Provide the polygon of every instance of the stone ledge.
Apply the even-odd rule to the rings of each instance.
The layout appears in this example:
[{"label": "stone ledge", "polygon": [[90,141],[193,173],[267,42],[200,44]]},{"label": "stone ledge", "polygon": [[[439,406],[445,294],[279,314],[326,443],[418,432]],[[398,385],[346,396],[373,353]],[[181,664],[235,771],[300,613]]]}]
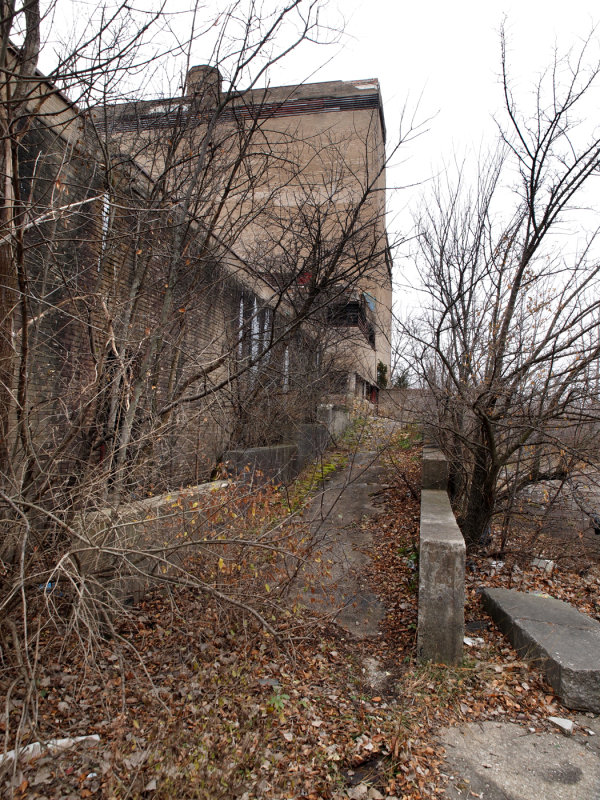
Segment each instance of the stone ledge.
[{"label": "stone ledge", "polygon": [[502,589],[484,589],[482,594],[484,606],[496,623],[522,657],[533,661],[542,669],[546,678],[564,705],[570,708],[600,713],[600,623],[582,614],[568,604],[554,598]]},{"label": "stone ledge", "polygon": [[438,663],[457,664],[462,661],[464,630],[464,582],[466,549],[464,541],[454,517],[446,491],[424,489],[421,494],[420,548],[417,653],[419,660]]},{"label": "stone ledge", "polygon": [[442,452],[437,448],[431,445],[425,445],[423,448],[422,463],[422,488],[428,490],[447,490],[448,476],[448,463]]}]

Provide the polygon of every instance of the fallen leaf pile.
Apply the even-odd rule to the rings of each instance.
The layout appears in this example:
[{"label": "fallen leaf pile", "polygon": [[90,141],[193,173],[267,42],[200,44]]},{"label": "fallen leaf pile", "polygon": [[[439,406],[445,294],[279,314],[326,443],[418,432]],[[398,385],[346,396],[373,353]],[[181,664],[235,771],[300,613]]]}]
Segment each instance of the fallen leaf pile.
[{"label": "fallen leaf pile", "polygon": [[[548,715],[565,713],[539,673],[518,658],[481,609],[479,591],[483,584],[542,590],[566,600],[598,619],[598,565],[588,565],[584,581],[578,573],[556,569],[550,574],[521,560],[499,562],[484,553],[471,559],[468,574],[465,661],[461,668],[416,664],[414,655],[417,617],[420,445],[412,433],[395,434],[381,457],[388,473],[379,495],[381,512],[370,521],[374,540],[368,578],[388,610],[379,638],[358,642],[328,620],[304,619],[281,604],[269,606],[276,637],[262,630],[256,620],[191,589],[174,588],[170,594],[155,591],[118,623],[114,636],[95,648],[70,633],[67,626],[43,633],[44,657],[36,676],[37,724],[20,732],[21,743],[96,734],[100,740],[52,754],[47,751],[29,761],[5,761],[0,767],[0,785],[4,796],[20,798],[179,798],[232,799],[275,798],[374,800],[393,797],[414,800],[444,797],[447,776],[435,731],[441,726],[480,719],[511,719],[538,730],[546,727]],[[10,727],[24,701],[26,682],[13,670],[0,664],[0,687],[6,700],[0,733]],[[374,428],[360,446],[381,440],[381,431]],[[249,503],[245,514],[255,526],[259,509]],[[277,504],[268,496],[269,519],[277,514]]]}]

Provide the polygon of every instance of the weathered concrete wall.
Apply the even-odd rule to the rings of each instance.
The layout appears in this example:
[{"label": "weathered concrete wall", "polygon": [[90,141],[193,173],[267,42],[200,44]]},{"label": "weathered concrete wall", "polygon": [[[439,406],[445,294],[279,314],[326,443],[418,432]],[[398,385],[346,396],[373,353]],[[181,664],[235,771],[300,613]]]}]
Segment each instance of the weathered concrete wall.
[{"label": "weathered concrete wall", "polygon": [[439,449],[432,445],[425,445],[423,449],[422,464],[422,489],[427,490],[446,490],[448,479],[448,462]]},{"label": "weathered concrete wall", "polygon": [[317,412],[317,417],[319,422],[325,426],[330,436],[335,439],[342,435],[348,426],[350,421],[350,412],[347,406],[328,403],[319,405]]},{"label": "weathered concrete wall", "polygon": [[455,519],[446,490],[447,472],[447,463],[440,451],[433,448],[426,448],[423,455],[423,479],[421,499],[419,582],[417,653],[420,660],[451,664],[460,664],[463,654],[466,550],[464,540]]},{"label": "weathered concrete wall", "polygon": [[[345,327],[333,341],[331,327],[323,344],[337,351],[352,339],[350,365],[369,384],[376,385],[378,360],[391,369],[391,317],[392,293],[390,257],[386,253],[385,216],[385,134],[378,82],[374,81],[338,81],[269,88],[246,92],[225,111],[221,108],[210,133],[214,151],[211,169],[224,174],[238,160],[239,126],[250,110],[252,119],[273,157],[266,160],[257,152],[251,205],[238,190],[223,197],[227,211],[217,225],[216,236],[230,240],[231,219],[237,219],[241,209],[255,221],[240,228],[236,251],[250,253],[254,259],[262,254],[288,265],[288,252],[296,269],[310,254],[298,236],[298,209],[316,200],[345,213],[349,198],[363,190],[367,176],[375,176],[372,197],[360,209],[360,229],[373,232],[356,246],[363,250],[368,269],[354,267],[353,256],[343,254],[340,265],[342,281],[357,298],[369,295],[369,322],[373,324],[375,336],[371,343],[363,333],[354,337],[352,327]],[[160,174],[168,148],[159,145],[176,117],[180,126],[177,137],[186,175],[195,180],[195,161],[189,159],[189,152],[201,152],[209,114],[188,113],[188,100],[162,98],[115,105],[108,124],[108,133],[122,154],[133,151],[137,160],[152,175]],[[215,101],[212,87],[201,101],[207,113]],[[272,294],[269,281],[262,289],[264,298]],[[263,209],[257,205],[263,196],[269,199]],[[278,186],[283,189],[281,198],[276,191]],[[330,220],[335,231],[335,213]],[[278,241],[281,253],[272,247]]]},{"label": "weathered concrete wall", "polygon": [[154,575],[170,573],[179,565],[197,541],[206,534],[206,526],[215,527],[214,517],[223,502],[221,493],[230,483],[226,481],[213,481],[173,493],[166,494],[119,506],[83,514],[75,520],[72,554],[80,565],[82,574],[88,578],[92,591],[101,589],[108,607],[115,601],[131,599],[138,603],[147,587],[152,584]]},{"label": "weathered concrete wall", "polygon": [[422,423],[424,410],[430,398],[428,390],[414,389],[389,388],[380,390],[378,404],[379,415],[385,417],[397,420],[403,424]]},{"label": "weathered concrete wall", "polygon": [[231,450],[226,451],[223,456],[223,463],[228,473],[237,478],[250,481],[261,480],[272,480],[282,483],[289,483],[297,473],[296,469],[298,448],[296,444],[282,444],[269,446]]},{"label": "weathered concrete wall", "polygon": [[300,424],[296,434],[295,441],[271,446],[238,449],[226,451],[223,456],[223,463],[230,474],[241,479],[256,480],[272,480],[282,483],[290,483],[306,465],[323,453],[332,438],[326,424]]},{"label": "weathered concrete wall", "polygon": [[327,427],[321,424],[304,424],[299,427],[296,439],[297,451],[297,469],[299,473],[307,464],[313,461],[323,453],[331,441],[331,437]]},{"label": "weathered concrete wall", "polygon": [[[115,602],[131,599],[138,603],[157,574],[174,574],[184,558],[205,534],[218,528],[219,509],[226,501],[222,493],[230,485],[230,481],[213,481],[186,489],[99,511],[86,513],[75,521],[72,552],[93,589],[101,592],[108,608]],[[292,481],[303,467],[323,453],[330,441],[329,433],[323,425],[306,424],[299,427],[296,442],[276,446],[233,451],[226,454],[226,465],[232,474],[255,479],[259,470],[261,479],[273,479],[283,483]]]}]

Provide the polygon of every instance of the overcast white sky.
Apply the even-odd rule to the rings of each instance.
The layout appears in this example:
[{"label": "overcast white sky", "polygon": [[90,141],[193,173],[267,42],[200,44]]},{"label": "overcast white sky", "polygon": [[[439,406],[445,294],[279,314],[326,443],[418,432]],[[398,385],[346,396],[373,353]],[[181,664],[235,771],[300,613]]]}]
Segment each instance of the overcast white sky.
[{"label": "overcast white sky", "polygon": [[[388,227],[393,238],[399,231],[409,235],[411,226],[410,208],[416,205],[430,177],[445,169],[443,165],[490,146],[497,132],[492,116],[502,108],[499,29],[505,19],[513,87],[525,93],[534,83],[537,76],[551,61],[555,46],[561,51],[580,45],[600,19],[600,5],[592,0],[418,0],[330,0],[324,7],[323,21],[337,27],[345,19],[345,34],[340,44],[322,48],[305,44],[270,72],[271,85],[294,84],[304,81],[347,80],[379,78],[390,144],[396,140],[403,106],[420,121],[429,120],[421,137],[400,151],[395,168],[388,169],[388,186],[409,187],[390,195]],[[57,8],[85,24],[83,9],[96,7],[95,0],[61,0]],[[201,23],[214,18],[215,13],[230,5],[230,0],[202,0],[196,19]],[[180,24],[185,26],[184,15],[193,5],[193,0],[168,0],[167,11],[182,14]],[[210,41],[210,36],[195,44],[191,63],[206,63],[210,58],[210,48],[201,53],[202,43]],[[175,87],[184,62],[179,59],[169,60]],[[52,19],[51,32],[60,36],[62,28],[58,11]],[[593,36],[600,51],[600,31]],[[271,9],[277,0],[262,0]],[[131,0],[141,9],[145,0]],[[147,0],[148,6],[154,6],[158,0]],[[183,40],[190,31],[181,30]],[[400,252],[397,265],[404,263]]]},{"label": "overcast white sky", "polygon": [[[396,138],[401,110],[405,103],[412,109],[418,104],[417,119],[431,118],[427,125],[428,131],[401,153],[403,163],[388,172],[388,185],[403,185],[426,181],[457,154],[461,159],[469,149],[475,153],[493,139],[497,130],[491,116],[501,108],[499,28],[505,18],[514,88],[527,91],[543,68],[550,63],[555,46],[562,51],[579,44],[590,35],[595,23],[600,20],[600,5],[589,0],[503,0],[499,2],[492,0],[418,0],[412,3],[393,0],[339,0],[329,12],[333,20],[341,12],[346,20],[346,34],[343,46],[326,49],[301,50],[272,75],[273,83],[293,83],[305,77],[308,65],[330,59],[311,80],[353,79],[377,77],[380,81],[390,143]],[[407,208],[415,204],[423,187],[406,189],[390,199],[391,229],[409,230],[410,218]]]}]

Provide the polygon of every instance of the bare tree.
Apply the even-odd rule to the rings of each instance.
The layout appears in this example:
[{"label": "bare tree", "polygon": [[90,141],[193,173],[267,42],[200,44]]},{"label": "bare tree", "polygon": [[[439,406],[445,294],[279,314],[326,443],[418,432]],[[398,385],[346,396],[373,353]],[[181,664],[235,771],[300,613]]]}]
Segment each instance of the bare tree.
[{"label": "bare tree", "polygon": [[[525,486],[545,480],[565,478],[583,465],[596,464],[597,405],[595,383],[600,347],[598,336],[600,269],[598,265],[593,213],[581,207],[589,198],[600,164],[600,141],[594,124],[586,124],[585,115],[598,84],[600,65],[592,59],[595,38],[565,58],[557,57],[532,91],[532,109],[522,110],[513,93],[502,36],[502,74],[506,121],[500,124],[500,141],[496,152],[482,164],[472,187],[461,168],[455,183],[449,178],[438,180],[417,221],[419,235],[416,262],[424,282],[426,302],[420,323],[404,328],[413,341],[413,361],[434,402],[429,421],[450,461],[452,497],[464,537],[471,548],[486,538],[493,515],[502,512]],[[591,219],[591,231],[584,238],[584,227]]]},{"label": "bare tree", "polygon": [[[91,636],[123,600],[123,583],[130,579],[187,585],[240,609],[266,626],[274,600],[250,585],[253,573],[240,577],[243,551],[253,550],[267,571],[305,557],[305,549],[267,520],[248,535],[233,522],[253,501],[248,490],[221,486],[222,493],[201,498],[177,490],[208,478],[226,447],[278,442],[293,425],[314,419],[316,404],[334,378],[358,367],[375,382],[377,360],[386,357],[385,307],[374,297],[389,284],[389,251],[384,222],[385,164],[379,98],[361,94],[361,121],[337,133],[327,114],[323,133],[308,135],[294,114],[293,86],[277,95],[256,88],[270,66],[301,42],[318,35],[318,4],[293,0],[261,18],[253,4],[234,3],[216,27],[205,26],[182,42],[162,44],[161,52],[190,54],[206,31],[213,37],[211,66],[186,70],[187,85],[159,100],[139,102],[120,96],[121,79],[150,63],[145,37],[168,19],[160,7],[131,29],[132,13],[125,3],[86,29],[47,80],[36,71],[41,27],[33,5],[6,11],[5,58],[1,65],[5,196],[0,243],[2,258],[0,420],[4,436],[0,460],[2,646],[24,669],[31,688],[39,656],[30,620]],[[151,516],[148,495],[176,489],[173,507],[145,530],[134,527],[124,505]],[[203,557],[191,568],[186,558],[192,552]],[[19,38],[21,17],[27,20],[25,37]],[[17,735],[28,717],[25,703]],[[224,557],[239,571],[224,569]],[[16,733],[7,725],[6,742]]]}]

